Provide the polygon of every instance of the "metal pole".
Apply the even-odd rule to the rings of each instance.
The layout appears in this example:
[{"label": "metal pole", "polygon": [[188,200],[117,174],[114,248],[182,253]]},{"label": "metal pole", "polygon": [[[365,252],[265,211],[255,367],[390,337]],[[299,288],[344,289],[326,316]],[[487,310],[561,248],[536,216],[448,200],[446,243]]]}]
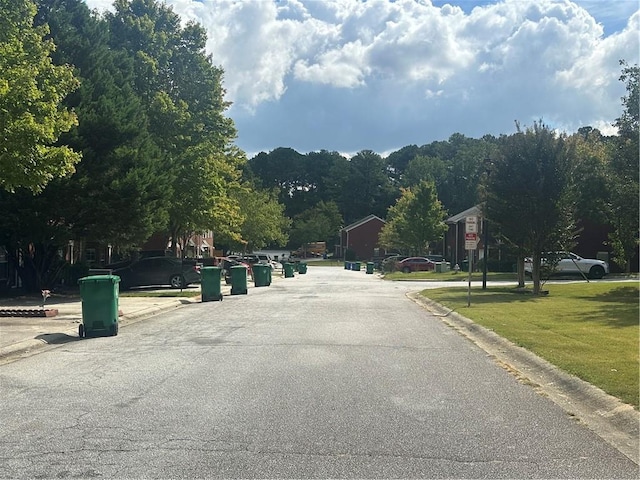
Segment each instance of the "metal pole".
[{"label": "metal pole", "polygon": [[486,291],[487,275],[488,251],[488,228],[486,218],[483,218],[483,227],[484,233],[483,238],[483,268],[482,285],[482,289]]},{"label": "metal pole", "polygon": [[468,265],[468,282],[467,303],[467,307],[470,307],[471,301],[471,282],[473,263],[473,250],[468,250],[468,260],[469,258]]}]

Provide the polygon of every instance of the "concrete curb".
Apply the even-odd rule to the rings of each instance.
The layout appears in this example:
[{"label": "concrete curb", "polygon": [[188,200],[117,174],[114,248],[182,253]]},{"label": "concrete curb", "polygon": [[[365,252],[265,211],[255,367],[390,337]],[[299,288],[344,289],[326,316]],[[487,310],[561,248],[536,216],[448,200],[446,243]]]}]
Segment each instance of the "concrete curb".
[{"label": "concrete curb", "polygon": [[494,357],[499,364],[515,375],[518,379],[531,385],[540,393],[546,396],[572,416],[576,417],[602,438],[613,446],[635,463],[640,465],[640,412],[598,388],[580,379],[561,370],[545,360],[461,315],[417,293],[409,293],[408,297],[466,337],[482,349]]}]

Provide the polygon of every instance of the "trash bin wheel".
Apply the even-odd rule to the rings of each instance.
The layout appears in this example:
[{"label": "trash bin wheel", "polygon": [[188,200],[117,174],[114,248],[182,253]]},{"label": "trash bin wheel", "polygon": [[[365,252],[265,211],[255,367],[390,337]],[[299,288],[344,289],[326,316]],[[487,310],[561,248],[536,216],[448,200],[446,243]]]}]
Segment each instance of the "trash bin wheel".
[{"label": "trash bin wheel", "polygon": [[116,323],[110,327],[110,332],[111,336],[117,336],[118,332],[118,324]]},{"label": "trash bin wheel", "polygon": [[84,324],[80,324],[78,328],[78,333],[80,338],[84,338],[85,336]]}]

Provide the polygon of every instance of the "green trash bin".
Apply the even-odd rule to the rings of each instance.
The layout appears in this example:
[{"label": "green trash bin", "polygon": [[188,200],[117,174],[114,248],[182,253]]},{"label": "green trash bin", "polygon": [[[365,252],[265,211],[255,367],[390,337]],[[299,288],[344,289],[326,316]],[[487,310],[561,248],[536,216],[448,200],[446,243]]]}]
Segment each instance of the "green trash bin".
[{"label": "green trash bin", "polygon": [[350,262],[346,261],[344,263],[344,269],[349,270],[350,268]]},{"label": "green trash bin", "polygon": [[230,267],[231,277],[231,295],[248,294],[247,279],[247,268],[242,265],[238,265]]},{"label": "green trash bin", "polygon": [[201,282],[202,302],[213,301],[223,301],[223,296],[221,292],[221,284],[222,268],[218,267],[208,266],[201,268]]},{"label": "green trash bin", "polygon": [[367,262],[366,267],[366,273],[369,274],[373,274],[374,272],[374,265],[376,265],[372,262]]},{"label": "green trash bin", "polygon": [[285,263],[284,266],[284,274],[285,278],[293,278],[294,274],[295,264],[291,263]]},{"label": "green trash bin", "polygon": [[353,270],[360,271],[361,269],[361,262],[354,262],[353,265]]},{"label": "green trash bin", "polygon": [[254,285],[257,287],[265,286],[269,286],[270,282],[269,281],[269,276],[270,266],[262,264],[254,264],[252,268],[253,272]]},{"label": "green trash bin", "polygon": [[82,322],[79,326],[79,335],[81,338],[90,336],[105,335],[115,336],[118,334],[119,298],[119,287],[120,277],[116,275],[95,275],[78,279],[82,303]]},{"label": "green trash bin", "polygon": [[300,262],[298,266],[298,272],[301,274],[306,274],[307,272],[307,263],[303,262]]}]

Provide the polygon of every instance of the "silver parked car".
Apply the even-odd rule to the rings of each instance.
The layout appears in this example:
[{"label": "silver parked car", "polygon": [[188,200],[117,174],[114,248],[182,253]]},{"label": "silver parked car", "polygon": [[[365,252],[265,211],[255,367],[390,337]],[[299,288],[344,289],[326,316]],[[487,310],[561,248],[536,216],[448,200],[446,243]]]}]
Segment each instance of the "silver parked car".
[{"label": "silver parked car", "polygon": [[[596,259],[586,259],[572,252],[567,252],[562,251],[558,252],[553,252],[543,253],[541,259],[541,267],[548,269],[548,273],[558,275],[583,274],[590,278],[599,279],[609,273],[609,266],[607,262]],[[533,267],[532,258],[525,258],[524,270],[526,274],[531,275]]]}]

